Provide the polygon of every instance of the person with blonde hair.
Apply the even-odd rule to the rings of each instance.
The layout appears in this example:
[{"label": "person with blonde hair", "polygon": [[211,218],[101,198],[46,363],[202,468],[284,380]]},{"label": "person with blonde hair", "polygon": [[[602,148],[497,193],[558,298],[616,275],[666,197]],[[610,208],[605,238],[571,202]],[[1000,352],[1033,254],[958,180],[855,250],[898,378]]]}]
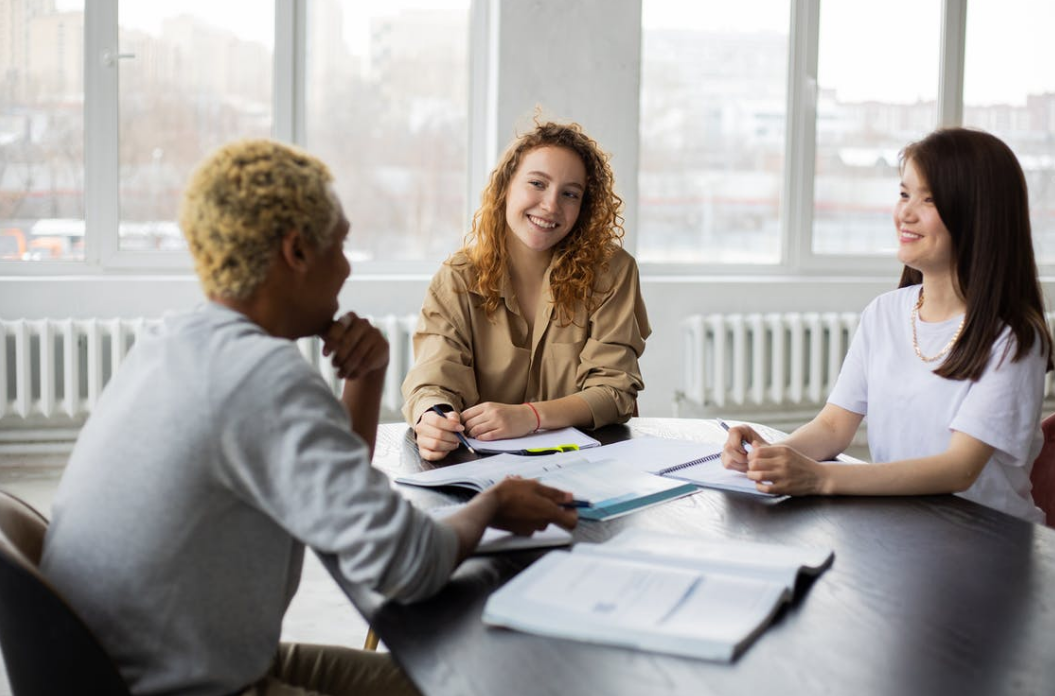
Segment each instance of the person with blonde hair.
[{"label": "person with blonde hair", "polygon": [[[456,565],[473,550],[487,525],[527,535],[551,522],[574,527],[576,512],[561,508],[572,496],[532,481],[508,479],[478,495],[457,514],[438,523],[394,492],[385,476],[370,466],[389,352],[381,332],[351,311],[336,318],[339,292],[351,269],[342,247],[350,229],[324,163],[299,150],[270,140],[229,144],[208,157],[192,177],[184,197],[180,221],[208,302],[197,311],[166,317],[157,335],[139,340],[108,385],[78,439],[57,492],[41,568],[97,636],[135,694],[241,694],[245,696],[412,694],[417,692],[388,655],[339,647],[279,643],[283,616],[297,588],[306,545],[334,557],[345,580],[400,602],[431,596],[444,585]],[[341,401],[302,356],[294,340],[319,335],[343,383]]]},{"label": "person with blonde hair", "polygon": [[[915,495],[953,493],[1028,521],[1044,522],[1031,496],[1030,472],[1043,441],[1040,425],[1044,373],[1052,368],[1052,338],[1047,327],[1032,243],[1026,180],[1015,155],[1004,142],[985,132],[961,128],[938,129],[902,151],[900,191],[893,217],[903,271],[898,289],[877,297],[865,310],[828,403],[816,417],[779,444],[769,445],[751,427],[732,427],[721,457],[726,467],[745,471],[761,491],[780,494]],[[866,415],[870,450],[876,463],[864,466],[828,462],[847,446]]]},{"label": "person with blonde hair", "polygon": [[544,122],[514,140],[493,171],[463,248],[446,261],[433,279],[424,300],[414,340],[415,363],[404,381],[404,416],[413,427],[422,458],[438,460],[459,446],[459,433],[488,441],[521,436],[540,430],[572,426],[592,428],[628,420],[635,412],[637,393],[644,387],[638,362],[650,331],[635,261],[622,247],[622,201],[616,193],[608,155],[576,124]]}]

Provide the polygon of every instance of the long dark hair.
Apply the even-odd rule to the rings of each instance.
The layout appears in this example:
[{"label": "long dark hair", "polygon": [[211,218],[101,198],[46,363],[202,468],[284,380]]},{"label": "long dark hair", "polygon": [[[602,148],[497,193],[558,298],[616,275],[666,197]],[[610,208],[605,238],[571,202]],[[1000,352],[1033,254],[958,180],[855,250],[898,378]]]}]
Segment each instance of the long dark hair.
[{"label": "long dark hair", "polygon": [[[1037,339],[1041,342],[1049,371],[1052,367],[1052,339],[1045,322],[1043,301],[1033,249],[1026,182],[1021,166],[1008,146],[989,133],[961,128],[940,129],[906,147],[901,154],[901,170],[910,160],[921,177],[926,181],[941,219],[951,236],[958,290],[967,303],[963,332],[936,374],[953,380],[979,379],[985,370],[993,344],[1006,324],[1015,337],[1013,362],[1027,356]],[[905,266],[899,288],[923,282],[921,272]]]}]

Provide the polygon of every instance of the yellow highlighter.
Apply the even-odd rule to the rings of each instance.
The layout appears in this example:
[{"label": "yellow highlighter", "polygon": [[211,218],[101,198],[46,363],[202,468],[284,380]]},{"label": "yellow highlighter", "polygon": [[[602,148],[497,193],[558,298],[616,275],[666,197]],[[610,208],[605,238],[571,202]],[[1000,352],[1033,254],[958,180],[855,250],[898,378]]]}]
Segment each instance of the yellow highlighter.
[{"label": "yellow highlighter", "polygon": [[551,447],[535,448],[521,450],[519,454],[532,456],[543,455],[565,452],[577,451],[580,449],[578,445],[572,444],[564,444]]}]

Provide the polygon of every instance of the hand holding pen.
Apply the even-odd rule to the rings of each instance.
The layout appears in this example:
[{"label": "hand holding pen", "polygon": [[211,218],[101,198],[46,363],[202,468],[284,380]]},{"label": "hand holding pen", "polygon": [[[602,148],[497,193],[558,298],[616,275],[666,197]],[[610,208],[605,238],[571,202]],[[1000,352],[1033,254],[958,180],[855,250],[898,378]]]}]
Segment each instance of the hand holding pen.
[{"label": "hand holding pen", "polygon": [[751,442],[764,442],[751,427],[744,425],[730,427],[723,419],[717,419],[718,424],[730,435],[722,448],[721,458],[723,465],[727,468],[742,471],[746,471],[748,467],[748,454],[754,451]]},{"label": "hand holding pen", "polygon": [[413,427],[418,448],[419,455],[426,461],[435,461],[443,459],[449,453],[464,444],[471,453],[476,453],[469,445],[463,434],[465,427],[461,421],[460,414],[454,411],[446,411],[440,405],[434,405],[424,411]]},{"label": "hand holding pen", "polygon": [[[475,451],[464,435],[460,430],[455,430],[454,433],[459,441],[471,454],[475,454]],[[433,405],[430,410],[439,415],[444,419],[448,418],[447,413],[438,405]]]}]

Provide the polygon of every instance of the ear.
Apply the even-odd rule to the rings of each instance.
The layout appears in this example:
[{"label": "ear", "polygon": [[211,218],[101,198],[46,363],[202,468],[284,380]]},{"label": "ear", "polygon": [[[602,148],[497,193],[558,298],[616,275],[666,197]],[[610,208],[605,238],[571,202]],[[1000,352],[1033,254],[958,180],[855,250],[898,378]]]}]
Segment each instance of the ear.
[{"label": "ear", "polygon": [[306,242],[303,236],[299,230],[293,229],[286,232],[282,239],[280,250],[280,255],[288,267],[295,271],[302,271],[306,270],[308,257],[306,250]]}]

